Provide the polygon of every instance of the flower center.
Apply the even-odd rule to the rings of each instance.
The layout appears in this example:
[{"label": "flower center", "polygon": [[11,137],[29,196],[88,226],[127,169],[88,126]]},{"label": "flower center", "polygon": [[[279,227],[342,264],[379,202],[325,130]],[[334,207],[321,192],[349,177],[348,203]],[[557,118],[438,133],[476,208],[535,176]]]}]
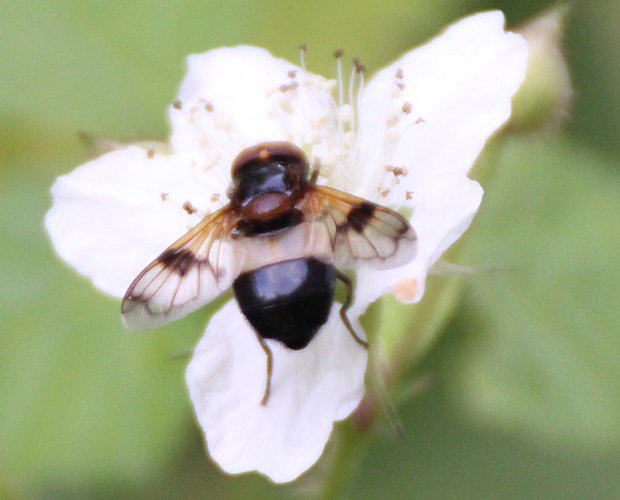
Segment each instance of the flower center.
[{"label": "flower center", "polygon": [[[411,126],[423,123],[422,119],[414,113],[414,106],[407,98],[403,69],[395,70],[392,80],[384,83],[379,91],[374,87],[370,92],[374,97],[368,97],[364,79],[365,68],[358,58],[352,58],[348,80],[344,75],[344,51],[340,49],[333,52],[336,63],[336,79],[328,79],[306,71],[307,46],[303,44],[300,48],[301,68],[292,67],[283,75],[284,79],[265,91],[267,117],[279,132],[280,137],[264,137],[259,140],[284,140],[300,147],[306,154],[310,162],[310,168],[319,172],[319,182],[389,205],[407,204],[412,197],[411,191],[399,193],[395,198],[392,193],[409,171],[403,166],[394,164],[393,158],[396,147]],[[197,207],[197,213],[210,212],[224,202],[226,187],[230,182],[230,164],[239,151],[254,144],[255,138],[246,137],[219,106],[205,95],[185,102],[175,101],[172,112],[181,114],[189,126],[187,133],[196,153],[192,160],[192,165],[203,183],[211,187],[209,192],[218,196],[209,203],[209,195],[206,200],[179,200],[178,204],[188,213],[187,207]]]}]

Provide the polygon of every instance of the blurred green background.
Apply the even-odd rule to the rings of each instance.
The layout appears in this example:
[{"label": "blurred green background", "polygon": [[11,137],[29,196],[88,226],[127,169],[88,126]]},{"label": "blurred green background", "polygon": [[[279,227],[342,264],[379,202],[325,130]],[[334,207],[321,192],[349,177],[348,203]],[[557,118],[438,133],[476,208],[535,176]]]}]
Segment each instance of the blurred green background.
[{"label": "blurred green background", "polygon": [[[277,1],[0,1],[0,490],[0,498],[286,498],[316,493],[315,472],[291,486],[277,487],[255,475],[232,478],[221,475],[205,456],[182,380],[186,360],[168,361],[169,354],[193,347],[203,330],[208,310],[150,335],[132,335],[119,324],[118,303],[102,296],[55,257],[42,227],[52,181],[89,158],[78,130],[120,140],[167,137],[164,109],[175,98],[186,54],[238,43],[258,44],[296,62],[299,42],[309,43],[308,68],[332,76],[335,67],[330,53],[340,46],[374,71],[466,13],[495,7],[505,11],[511,28],[528,22],[554,4],[545,0],[475,1],[442,0],[309,2]],[[399,412],[407,431],[402,439],[381,424],[344,482],[341,498],[614,498],[620,497],[620,334],[618,245],[620,241],[620,99],[620,1],[591,0],[571,3],[564,36],[565,55],[575,88],[572,109],[561,122],[516,125],[497,138],[481,161],[487,193],[480,214],[459,250],[459,263],[505,269],[466,275],[460,300],[428,355],[410,370],[410,382],[426,389],[401,405]],[[435,285],[452,278],[435,277]]]}]

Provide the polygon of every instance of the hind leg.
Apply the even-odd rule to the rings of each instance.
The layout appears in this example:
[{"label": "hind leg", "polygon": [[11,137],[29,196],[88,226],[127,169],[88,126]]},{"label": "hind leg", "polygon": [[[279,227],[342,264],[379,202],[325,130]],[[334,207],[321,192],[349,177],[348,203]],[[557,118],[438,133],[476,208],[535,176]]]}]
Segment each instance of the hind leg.
[{"label": "hind leg", "polygon": [[357,344],[361,345],[364,349],[368,349],[368,343],[356,334],[346,314],[347,311],[351,305],[353,296],[353,289],[351,280],[343,273],[336,269],[336,276],[347,288],[347,294],[344,302],[340,310],[340,316],[345,326]]},{"label": "hind leg", "polygon": [[260,404],[263,406],[266,406],[270,395],[271,387],[271,383],[273,368],[273,358],[272,353],[269,347],[264,340],[260,335],[256,334],[257,339],[261,347],[265,353],[267,358],[267,364],[266,368],[267,374],[266,384],[264,394]]}]

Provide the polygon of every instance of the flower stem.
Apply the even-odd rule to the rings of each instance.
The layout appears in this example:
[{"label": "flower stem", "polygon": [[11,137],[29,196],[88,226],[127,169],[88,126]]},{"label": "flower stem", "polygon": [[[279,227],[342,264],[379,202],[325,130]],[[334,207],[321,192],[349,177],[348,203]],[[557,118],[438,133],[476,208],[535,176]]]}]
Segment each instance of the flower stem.
[{"label": "flower stem", "polygon": [[[372,305],[363,321],[366,331],[377,332],[370,337],[371,354],[380,358],[377,365],[385,368],[374,375],[384,378],[378,390],[368,392],[349,421],[340,425],[328,470],[324,478],[319,498],[331,500],[338,497],[357,468],[365,450],[369,445],[375,423],[385,413],[385,405],[378,391],[385,391],[384,397],[393,398],[400,393],[416,394],[416,391],[407,391],[407,385],[412,386],[407,380],[413,366],[428,352],[451,317],[456,306],[465,281],[463,274],[448,276],[432,276],[428,278],[424,299],[414,306],[402,304],[391,296],[382,298],[379,307]],[[491,159],[497,159],[500,144],[486,152],[478,165],[476,178],[489,181]],[[467,238],[463,238],[443,256],[449,262],[458,262]]]},{"label": "flower stem", "polygon": [[337,439],[335,443],[335,449],[331,457],[328,471],[326,475],[318,498],[322,500],[332,500],[341,495],[343,489],[352,475],[353,475],[368,444],[369,438],[372,434],[350,422],[342,423],[338,430]]},{"label": "flower stem", "polygon": [[[406,319],[401,327],[405,330],[415,330],[416,335],[403,335],[399,344],[386,361],[389,368],[384,374],[388,396],[395,393],[412,363],[420,358],[429,348],[447,319],[457,299],[462,280],[454,278],[430,286],[429,294],[424,301],[413,309],[396,302],[384,304],[388,310],[383,313],[394,314],[391,307],[408,307],[405,311],[398,311],[398,317]],[[384,406],[379,395],[374,391],[369,391],[366,396],[348,422],[340,424],[334,449],[330,459],[329,468],[324,479],[319,498],[331,500],[339,496],[358,466],[361,458],[369,444],[374,425],[384,412]]]}]

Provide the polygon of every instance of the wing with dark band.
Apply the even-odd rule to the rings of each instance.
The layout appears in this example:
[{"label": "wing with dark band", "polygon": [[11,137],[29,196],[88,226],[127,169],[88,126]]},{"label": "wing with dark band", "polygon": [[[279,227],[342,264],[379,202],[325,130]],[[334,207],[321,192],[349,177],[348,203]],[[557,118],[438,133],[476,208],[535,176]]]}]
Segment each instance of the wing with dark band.
[{"label": "wing with dark band", "polygon": [[334,254],[334,264],[338,267],[351,269],[364,265],[379,269],[385,269],[398,267],[412,260],[416,252],[416,233],[405,218],[394,211],[361,198],[324,186],[312,186],[308,194],[305,208],[307,212],[307,220],[312,220],[323,225],[328,233]]},{"label": "wing with dark band", "polygon": [[134,330],[144,330],[158,327],[181,318],[213,300],[221,293],[231,286],[232,282],[240,272],[244,257],[243,250],[234,248],[236,242],[229,237],[237,217],[225,207],[206,218],[168,248],[140,273],[128,288],[121,306],[122,319],[127,328]]}]

